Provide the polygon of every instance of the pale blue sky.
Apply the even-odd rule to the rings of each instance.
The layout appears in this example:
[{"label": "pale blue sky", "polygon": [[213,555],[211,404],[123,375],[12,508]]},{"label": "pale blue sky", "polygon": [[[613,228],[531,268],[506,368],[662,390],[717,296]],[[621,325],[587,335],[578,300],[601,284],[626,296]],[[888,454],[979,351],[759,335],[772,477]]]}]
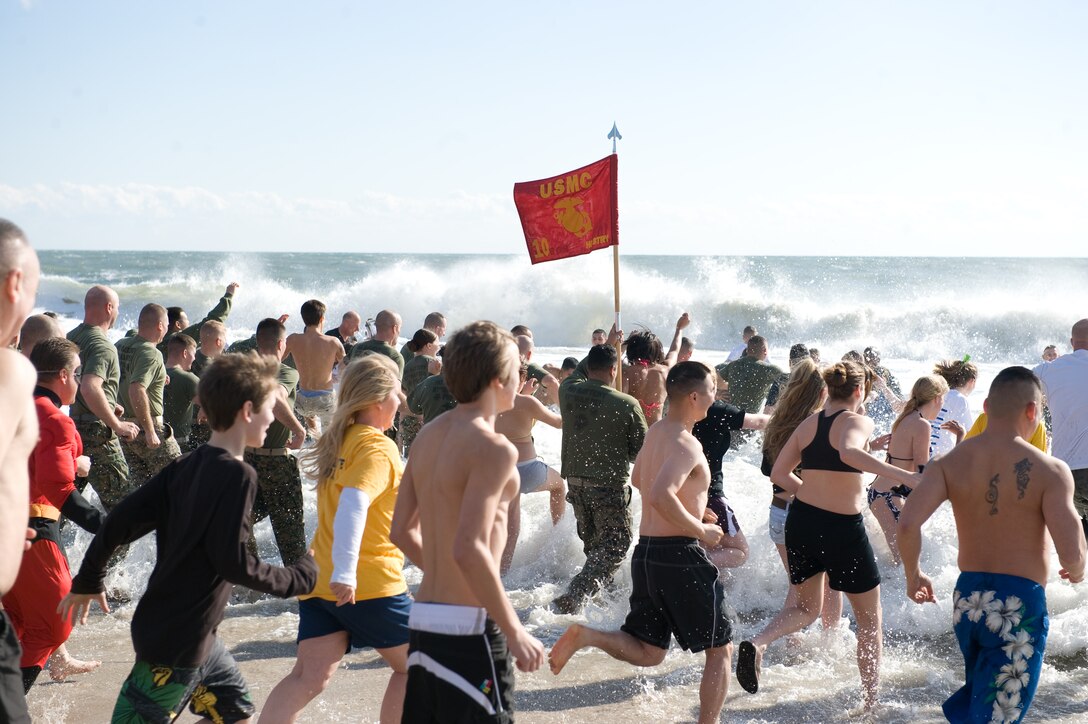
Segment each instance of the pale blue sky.
[{"label": "pale blue sky", "polygon": [[512,183],[562,172],[608,155],[611,121],[620,123],[620,247],[627,253],[755,254],[1083,255],[1088,234],[1088,85],[1088,5],[1076,2],[901,2],[531,3],[201,2],[57,0],[0,0],[0,214],[21,223],[39,248],[164,248],[260,250],[523,252],[524,246],[511,197]]}]

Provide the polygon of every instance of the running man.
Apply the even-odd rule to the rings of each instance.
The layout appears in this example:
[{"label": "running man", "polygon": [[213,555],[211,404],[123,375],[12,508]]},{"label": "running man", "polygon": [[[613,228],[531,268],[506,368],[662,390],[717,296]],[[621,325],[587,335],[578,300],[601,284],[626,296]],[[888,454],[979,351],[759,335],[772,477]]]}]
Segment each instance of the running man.
[{"label": "running man", "polygon": [[524,629],[501,584],[498,567],[505,542],[510,503],[518,495],[517,450],[493,428],[496,415],[512,408],[518,387],[519,354],[513,337],[490,322],[475,322],[456,332],[444,349],[444,377],[459,405],[426,425],[417,436],[399,490],[390,539],[423,570],[423,578],[410,614],[409,670],[402,722],[459,721],[513,722],[513,675],[511,655],[521,671],[534,672],[544,663],[544,645]]},{"label": "running man", "polygon": [[312,299],[302,303],[301,314],[305,327],[303,332],[289,335],[286,341],[286,354],[292,356],[299,374],[298,395],[294,409],[303,417],[307,429],[316,430],[318,434],[329,426],[335,406],[335,393],[333,387],[333,369],[345,356],[343,343],[321,331],[325,321],[326,305],[318,300]]},{"label": "running man", "polygon": [[950,721],[1019,722],[1027,713],[1038,685],[1049,626],[1045,590],[1048,578],[1049,538],[1053,540],[1061,566],[1060,577],[1076,584],[1084,579],[1086,547],[1073,497],[1073,478],[1067,464],[1042,452],[1028,443],[1042,416],[1042,389],[1038,378],[1024,367],[1009,367],[995,377],[984,405],[988,418],[987,428],[978,436],[962,442],[943,457],[930,461],[899,518],[898,533],[908,596],[917,603],[936,602],[933,581],[920,570],[921,527],[945,500],[950,500],[958,534],[960,574],[953,597],[953,628],[965,660],[966,683],[944,702],[943,712]]},{"label": "running man", "polygon": [[656,666],[663,661],[673,635],[681,647],[694,653],[707,652],[701,681],[699,723],[718,722],[727,691],[732,651],[732,628],[717,567],[711,562],[701,544],[714,548],[723,536],[723,528],[714,522],[702,523],[711,474],[699,442],[692,434],[694,424],[705,417],[715,395],[715,381],[711,368],[691,361],[674,365],[667,378],[669,408],[665,418],[650,428],[634,465],[633,483],[644,494],[639,540],[632,557],[632,580],[631,609],[620,631],[603,632],[578,624],[571,626],[554,645],[549,658],[552,672],[558,674],[576,651],[588,647],[597,647],[612,657],[639,666]]}]

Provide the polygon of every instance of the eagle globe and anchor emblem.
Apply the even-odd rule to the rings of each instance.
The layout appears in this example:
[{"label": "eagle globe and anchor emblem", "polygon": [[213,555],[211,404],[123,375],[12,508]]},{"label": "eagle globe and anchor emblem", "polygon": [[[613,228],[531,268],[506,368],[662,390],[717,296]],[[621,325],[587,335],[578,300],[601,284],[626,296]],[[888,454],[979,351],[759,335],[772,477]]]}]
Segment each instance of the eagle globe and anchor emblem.
[{"label": "eagle globe and anchor emblem", "polygon": [[584,202],[580,197],[567,197],[557,201],[554,206],[554,218],[564,229],[580,238],[584,238],[592,232],[592,220],[589,214],[581,208]]}]

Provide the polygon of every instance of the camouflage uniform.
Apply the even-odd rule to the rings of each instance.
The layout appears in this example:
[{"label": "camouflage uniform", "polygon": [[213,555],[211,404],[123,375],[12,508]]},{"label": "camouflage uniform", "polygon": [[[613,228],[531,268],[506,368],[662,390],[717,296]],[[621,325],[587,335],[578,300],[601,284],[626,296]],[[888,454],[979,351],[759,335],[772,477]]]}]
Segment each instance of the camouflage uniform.
[{"label": "camouflage uniform", "polygon": [[84,452],[91,460],[90,474],[85,478],[76,478],[76,486],[82,492],[88,483],[97,494],[105,510],[109,511],[133,489],[129,481],[129,466],[123,453],[119,440],[113,431],[91,414],[85,414],[75,418],[76,429],[83,442]]},{"label": "camouflage uniform", "polygon": [[[138,335],[124,338],[116,343],[120,365],[120,377],[119,396],[127,415],[131,415],[134,409],[129,392],[131,383],[139,384],[145,390],[156,432],[162,444],[153,450],[147,446],[143,431],[133,440],[122,441],[122,448],[129,465],[129,480],[133,487],[141,486],[173,460],[181,456],[181,451],[170,427],[163,424],[163,399],[167,373],[162,356],[151,342]],[[126,416],[126,420],[139,424],[138,420]]]},{"label": "camouflage uniform", "polygon": [[[77,488],[82,492],[88,483],[97,494],[104,508],[109,511],[132,490],[129,480],[129,468],[115,433],[92,413],[80,391],[69,410],[84,444],[84,452],[92,461],[88,478],[76,478]],[[83,375],[101,377],[103,394],[111,407],[117,404],[120,370],[117,352],[102,329],[82,322],[66,336],[79,347]]]},{"label": "camouflage uniform", "polygon": [[581,571],[573,578],[568,587],[568,595],[576,599],[585,599],[595,594],[602,586],[610,583],[629,549],[632,538],[632,522],[630,510],[631,490],[627,485],[602,484],[598,481],[584,478],[572,477],[567,479],[568,489],[566,500],[572,505],[577,523],[577,532],[583,543],[587,561]]},{"label": "camouflage uniform", "polygon": [[146,443],[143,431],[133,440],[122,441],[122,447],[129,466],[129,479],[134,487],[141,486],[182,454],[179,444],[173,435],[172,428],[156,421],[155,430],[162,444],[156,448],[149,448]]},{"label": "camouflage uniform", "polygon": [[[269,516],[283,565],[291,565],[307,552],[304,523],[301,477],[297,460],[285,447],[290,437],[290,432],[280,421],[274,420],[269,427],[261,448],[246,448],[244,458],[257,472],[258,490],[253,506],[253,525]],[[277,380],[288,392],[289,405],[294,409],[299,376],[296,370],[281,362]]]},{"label": "camouflage uniform", "polygon": [[268,451],[264,448],[246,449],[244,460],[254,467],[257,473],[258,490],[252,509],[253,525],[269,516],[283,565],[290,565],[302,557],[307,551],[305,533],[301,476],[296,458],[284,449],[281,454],[259,454]]},{"label": "camouflage uniform", "polygon": [[562,475],[568,482],[567,500],[573,507],[586,558],[585,566],[570,583],[567,593],[555,600],[555,605],[563,612],[574,612],[580,609],[585,599],[609,584],[626,555],[632,539],[632,522],[629,509],[631,491],[628,485],[629,467],[641,448],[647,428],[644,415],[638,401],[601,381],[588,378],[584,361],[560,386],[559,396],[563,422]]}]

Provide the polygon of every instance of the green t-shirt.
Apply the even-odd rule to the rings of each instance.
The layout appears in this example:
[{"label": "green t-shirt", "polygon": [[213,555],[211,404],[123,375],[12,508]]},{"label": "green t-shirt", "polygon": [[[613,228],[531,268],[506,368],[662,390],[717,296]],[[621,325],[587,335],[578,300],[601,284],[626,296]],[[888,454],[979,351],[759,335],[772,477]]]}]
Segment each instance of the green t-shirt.
[{"label": "green t-shirt", "polygon": [[437,374],[425,378],[415,386],[408,398],[408,409],[415,414],[423,416],[424,425],[443,413],[452,409],[457,406],[457,402],[449,392],[442,374]]},{"label": "green t-shirt", "polygon": [[647,425],[641,406],[634,397],[616,390],[602,381],[586,378],[584,364],[560,384],[559,395],[562,420],[562,477],[573,476],[587,478],[623,485],[628,481],[630,463],[634,461],[644,441]]},{"label": "green t-shirt", "polygon": [[382,354],[393,360],[398,366],[400,375],[403,377],[405,366],[405,361],[401,354],[391,345],[381,340],[372,339],[358,343],[353,347],[350,355],[350,359],[356,359],[364,355],[369,352]]},{"label": "green t-shirt", "polygon": [[[224,295],[213,309],[208,312],[204,319],[183,329],[180,333],[185,334],[196,340],[199,346],[200,338],[200,330],[205,323],[212,320],[225,322],[229,316],[232,308],[232,295]],[[171,338],[177,333],[169,332],[157,347],[164,357],[167,355],[167,345]]]},{"label": "green t-shirt", "polygon": [[170,382],[164,390],[164,421],[173,427],[175,437],[182,438],[187,438],[190,433],[196,406],[193,401],[196,394],[199,378],[191,372],[177,366],[166,369]]},{"label": "green t-shirt", "polygon": [[429,364],[436,358],[424,355],[415,355],[406,362],[402,379],[402,387],[405,395],[410,395],[417,385],[432,374],[428,371]]},{"label": "green t-shirt", "polygon": [[[289,405],[293,411],[297,395],[299,376],[297,370],[281,362],[277,377],[277,381],[287,390]],[[286,447],[291,434],[289,429],[277,420],[273,420],[268,429],[262,447],[270,449]]]},{"label": "green t-shirt", "polygon": [[227,353],[244,353],[257,350],[256,334],[248,338],[236,341],[227,348]]},{"label": "green t-shirt", "polygon": [[416,355],[408,347],[408,343],[406,343],[400,348],[399,352],[404,362],[405,366]]},{"label": "green t-shirt", "polygon": [[139,384],[146,390],[152,417],[163,416],[163,393],[166,377],[165,364],[161,355],[153,344],[140,336],[122,338],[116,344],[121,374],[119,389],[119,402],[125,408],[124,417],[133,418],[135,414],[129,393],[129,386],[133,383]]},{"label": "green t-shirt", "polygon": [[[102,378],[102,388],[109,405],[118,404],[118,393],[120,374],[120,369],[117,351],[101,327],[81,323],[68,333],[67,338],[78,346],[81,362],[83,375],[93,375]],[[71,413],[73,417],[93,414],[87,406],[82,396],[81,392],[77,392],[76,400],[71,407]]]},{"label": "green t-shirt", "polygon": [[213,360],[198,349],[195,354],[193,362],[191,366],[190,371],[199,378],[203,373],[203,372],[211,363]]},{"label": "green t-shirt", "polygon": [[747,412],[757,414],[762,412],[767,395],[773,383],[785,374],[779,367],[747,355],[732,362],[720,365],[715,368],[718,373],[729,385],[730,403]]}]

